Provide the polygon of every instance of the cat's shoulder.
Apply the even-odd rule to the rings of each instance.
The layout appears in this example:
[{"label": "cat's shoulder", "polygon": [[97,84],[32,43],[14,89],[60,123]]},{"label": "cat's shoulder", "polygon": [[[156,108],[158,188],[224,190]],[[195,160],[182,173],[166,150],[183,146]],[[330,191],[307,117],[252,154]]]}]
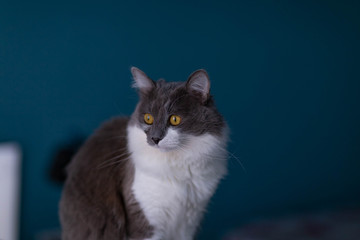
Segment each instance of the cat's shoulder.
[{"label": "cat's shoulder", "polygon": [[118,117],[114,117],[108,120],[101,124],[99,128],[95,131],[95,135],[97,134],[110,133],[108,134],[114,133],[112,134],[117,134],[120,132],[126,132],[126,129],[129,122],[130,117],[120,116]]},{"label": "cat's shoulder", "polygon": [[127,152],[127,126],[129,121],[129,117],[114,117],[104,122],[98,129],[97,128],[94,132],[85,142],[80,148],[79,150],[72,160],[67,169],[69,173],[74,169],[80,169],[84,170],[93,169],[97,169],[102,166],[103,162],[105,167],[107,164],[111,164],[112,161],[120,160],[114,157],[123,154],[124,157]]}]

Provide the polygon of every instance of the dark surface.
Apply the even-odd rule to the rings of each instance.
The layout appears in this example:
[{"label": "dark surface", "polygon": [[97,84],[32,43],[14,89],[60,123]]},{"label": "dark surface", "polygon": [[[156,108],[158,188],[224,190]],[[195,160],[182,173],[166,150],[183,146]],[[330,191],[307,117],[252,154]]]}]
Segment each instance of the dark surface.
[{"label": "dark surface", "polygon": [[137,101],[136,92],[130,88],[130,65],[138,66],[154,79],[162,77],[168,80],[186,80],[189,73],[199,68],[207,69],[212,83],[212,93],[219,109],[229,123],[232,140],[229,150],[244,164],[245,172],[235,158],[230,159],[230,172],[211,203],[199,239],[217,239],[230,229],[255,218],[311,211],[317,209],[343,208],[360,205],[360,161],[359,59],[360,53],[360,9],[358,1],[257,1],[210,2],[167,2],[131,1],[125,2],[23,1],[1,1],[0,9],[0,140],[18,140],[24,149],[22,184],[21,239],[34,239],[38,232],[59,227],[57,211],[61,188],[48,180],[48,169],[52,155],[59,145],[78,134],[89,135],[100,123],[114,115],[130,115]]}]

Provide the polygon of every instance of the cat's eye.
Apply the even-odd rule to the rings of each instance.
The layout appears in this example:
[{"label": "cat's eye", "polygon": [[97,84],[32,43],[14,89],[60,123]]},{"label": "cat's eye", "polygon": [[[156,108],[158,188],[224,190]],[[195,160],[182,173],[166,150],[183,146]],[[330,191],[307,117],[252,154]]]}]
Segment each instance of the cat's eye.
[{"label": "cat's eye", "polygon": [[145,123],[149,124],[149,125],[153,124],[154,120],[153,116],[150,114],[148,113],[144,115],[144,119]]},{"label": "cat's eye", "polygon": [[176,126],[180,124],[181,120],[180,116],[176,115],[171,115],[170,120],[170,124],[174,126]]}]

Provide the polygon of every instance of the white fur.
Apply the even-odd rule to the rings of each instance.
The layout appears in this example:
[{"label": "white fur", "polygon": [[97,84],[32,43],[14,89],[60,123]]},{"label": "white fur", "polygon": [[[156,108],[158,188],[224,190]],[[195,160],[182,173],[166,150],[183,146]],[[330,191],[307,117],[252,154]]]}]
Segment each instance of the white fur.
[{"label": "white fur", "polygon": [[180,143],[181,145],[180,137],[177,131],[174,130],[170,128],[167,133],[165,137],[159,142],[158,146],[161,151],[166,152],[173,150],[174,150],[179,147]]},{"label": "white fur", "polygon": [[150,223],[155,229],[154,236],[150,239],[155,240],[165,239],[168,240],[188,240],[193,239],[196,230],[199,224],[206,206],[210,198],[213,194],[217,186],[219,181],[226,173],[226,152],[224,148],[226,141],[226,136],[224,139],[208,134],[200,136],[188,136],[187,141],[181,150],[175,147],[180,143],[179,132],[170,128],[165,138],[159,144],[158,148],[149,145],[146,140],[146,133],[136,126],[128,126],[129,149],[135,166],[135,173],[134,182],[132,188],[134,194]]}]

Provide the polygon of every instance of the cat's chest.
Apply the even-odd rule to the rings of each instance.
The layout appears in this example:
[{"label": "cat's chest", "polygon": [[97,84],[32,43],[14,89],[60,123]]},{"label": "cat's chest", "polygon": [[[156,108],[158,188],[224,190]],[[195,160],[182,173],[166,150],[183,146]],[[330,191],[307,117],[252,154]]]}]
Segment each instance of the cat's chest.
[{"label": "cat's chest", "polygon": [[135,197],[143,210],[145,215],[149,222],[155,229],[155,234],[159,234],[152,239],[190,239],[194,232],[200,220],[208,200],[213,192],[209,190],[210,186],[199,177],[195,176],[188,176],[181,179],[169,176],[164,178],[159,177],[155,177],[146,173],[139,169],[136,169],[132,189]]},{"label": "cat's chest", "polygon": [[[151,153],[146,154],[142,153],[132,153],[132,159],[135,165],[134,179],[132,187],[134,195],[150,224],[155,230],[155,234],[152,239],[192,239],[194,233],[199,223],[208,201],[215,189],[220,176],[215,176],[208,169],[184,164],[177,164],[173,161],[185,162],[187,159],[162,159],[161,156],[151,154]],[[208,166],[208,168],[213,168],[213,166]]]},{"label": "cat's chest", "polygon": [[[149,166],[143,163],[151,162],[155,165],[157,161],[151,161],[151,159],[159,156],[146,155],[142,154],[133,154],[135,165],[135,171],[134,180],[132,188],[136,197],[145,210],[154,209],[162,209],[169,213],[180,214],[180,212],[191,211],[195,208],[201,207],[211,195],[218,182],[218,178],[210,175],[205,169],[202,170],[198,167],[191,166],[186,164],[173,165],[168,163],[160,164],[157,166]],[[182,159],[157,159],[157,160],[170,162],[173,161],[182,161]]]},{"label": "cat's chest", "polygon": [[153,176],[145,174],[139,170],[135,172],[134,180],[132,188],[136,199],[137,199],[147,215],[153,217],[176,220],[182,214],[186,214],[186,212],[193,212],[196,207],[200,207],[204,200],[208,198],[207,194],[203,190],[204,186],[196,180],[183,180],[179,181],[174,178],[154,178]]},{"label": "cat's chest", "polygon": [[167,152],[162,152],[148,144],[144,132],[136,127],[128,127],[128,146],[135,171],[131,189],[145,216],[149,222],[154,228],[157,235],[150,239],[192,239],[208,201],[214,192],[219,181],[224,175],[226,171],[226,164],[224,152],[215,137],[206,135],[190,139],[186,148],[179,151]]},{"label": "cat's chest", "polygon": [[211,193],[210,189],[213,181],[200,174],[188,169],[179,169],[179,172],[175,172],[162,175],[156,176],[152,173],[145,172],[142,168],[136,168],[135,173],[134,180],[132,189],[134,190],[136,196],[148,206],[157,207],[173,206],[177,205],[180,207],[188,207],[192,205],[200,204],[203,200],[208,198]]}]

